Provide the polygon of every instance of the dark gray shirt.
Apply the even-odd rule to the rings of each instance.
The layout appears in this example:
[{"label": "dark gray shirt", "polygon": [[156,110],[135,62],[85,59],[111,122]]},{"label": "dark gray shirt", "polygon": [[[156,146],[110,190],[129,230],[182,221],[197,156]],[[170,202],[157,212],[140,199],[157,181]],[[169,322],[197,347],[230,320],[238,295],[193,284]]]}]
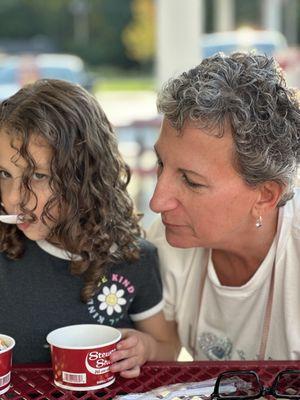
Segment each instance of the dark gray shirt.
[{"label": "dark gray shirt", "polygon": [[93,323],[109,325],[117,327],[133,327],[134,321],[142,320],[155,314],[162,309],[162,288],[158,268],[158,263],[156,250],[148,241],[141,240],[141,255],[139,261],[132,263],[123,262],[116,265],[112,265],[99,281],[97,293],[86,305],[80,301],[80,292],[83,286],[83,282],[81,277],[71,275],[69,271],[69,261],[47,252],[35,242],[27,239],[25,255],[19,260],[9,260],[4,253],[0,254],[0,333],[12,336],[17,341],[13,353],[13,363],[50,362],[50,354],[46,339],[47,334],[54,329],[67,325],[86,323]]}]

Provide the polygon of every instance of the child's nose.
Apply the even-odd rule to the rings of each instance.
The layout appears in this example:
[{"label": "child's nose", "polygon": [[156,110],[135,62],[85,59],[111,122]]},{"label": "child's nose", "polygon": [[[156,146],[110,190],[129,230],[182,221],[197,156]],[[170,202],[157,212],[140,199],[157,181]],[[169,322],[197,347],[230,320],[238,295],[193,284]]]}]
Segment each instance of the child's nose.
[{"label": "child's nose", "polygon": [[14,208],[17,210],[21,200],[21,187],[19,178],[11,181],[11,184],[7,191],[6,195],[6,197],[4,192],[3,194],[6,199],[6,204],[7,202],[12,209]]}]

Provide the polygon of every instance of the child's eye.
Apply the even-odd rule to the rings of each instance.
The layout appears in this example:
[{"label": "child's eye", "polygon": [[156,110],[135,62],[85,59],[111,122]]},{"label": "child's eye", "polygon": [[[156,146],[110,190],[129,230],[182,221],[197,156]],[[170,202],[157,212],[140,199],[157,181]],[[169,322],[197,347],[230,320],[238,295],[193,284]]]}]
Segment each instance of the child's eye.
[{"label": "child's eye", "polygon": [[186,185],[192,188],[197,189],[203,187],[204,185],[197,183],[193,182],[189,179],[185,173],[182,174],[182,179]]},{"label": "child's eye", "polygon": [[7,179],[11,177],[11,176],[8,172],[4,170],[0,170],[0,179]]},{"label": "child's eye", "polygon": [[39,181],[44,180],[48,178],[48,175],[40,173],[34,173],[32,176],[33,179],[37,181]]}]

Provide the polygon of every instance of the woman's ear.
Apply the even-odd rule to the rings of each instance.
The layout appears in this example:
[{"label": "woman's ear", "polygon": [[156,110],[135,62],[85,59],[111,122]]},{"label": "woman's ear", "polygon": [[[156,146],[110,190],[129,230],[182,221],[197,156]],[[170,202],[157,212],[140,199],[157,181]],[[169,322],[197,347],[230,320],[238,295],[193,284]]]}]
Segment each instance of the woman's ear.
[{"label": "woman's ear", "polygon": [[258,197],[256,203],[255,201],[254,209],[257,216],[263,215],[275,209],[277,205],[281,199],[283,192],[283,187],[275,181],[267,181],[259,186],[257,190],[258,192]]}]

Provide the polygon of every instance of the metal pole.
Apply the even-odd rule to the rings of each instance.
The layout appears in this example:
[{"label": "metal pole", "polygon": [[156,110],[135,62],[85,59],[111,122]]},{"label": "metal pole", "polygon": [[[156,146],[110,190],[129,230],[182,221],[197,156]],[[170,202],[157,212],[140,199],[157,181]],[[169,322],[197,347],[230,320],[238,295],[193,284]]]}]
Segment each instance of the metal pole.
[{"label": "metal pole", "polygon": [[215,31],[227,31],[234,30],[235,26],[235,0],[214,0],[214,25]]},{"label": "metal pole", "polygon": [[73,0],[70,4],[70,10],[73,15],[74,21],[73,23],[74,27],[74,38],[75,42],[79,43],[84,45],[88,43],[89,37],[88,7],[88,3],[83,0]]},{"label": "metal pole", "polygon": [[282,12],[282,0],[263,0],[262,3],[262,24],[265,30],[273,30],[282,31],[282,18],[281,20]]},{"label": "metal pole", "polygon": [[156,74],[158,87],[168,79],[187,69],[192,67],[200,62],[201,57],[200,38],[203,30],[204,12],[204,7],[203,0],[190,0],[186,1],[180,0],[156,0],[157,51],[156,56]]},{"label": "metal pole", "polygon": [[296,45],[298,41],[297,39],[298,27],[298,13],[299,13],[298,9],[299,5],[298,0],[285,0],[284,5],[285,12],[284,13],[284,33],[286,37],[289,44],[292,45]]}]

